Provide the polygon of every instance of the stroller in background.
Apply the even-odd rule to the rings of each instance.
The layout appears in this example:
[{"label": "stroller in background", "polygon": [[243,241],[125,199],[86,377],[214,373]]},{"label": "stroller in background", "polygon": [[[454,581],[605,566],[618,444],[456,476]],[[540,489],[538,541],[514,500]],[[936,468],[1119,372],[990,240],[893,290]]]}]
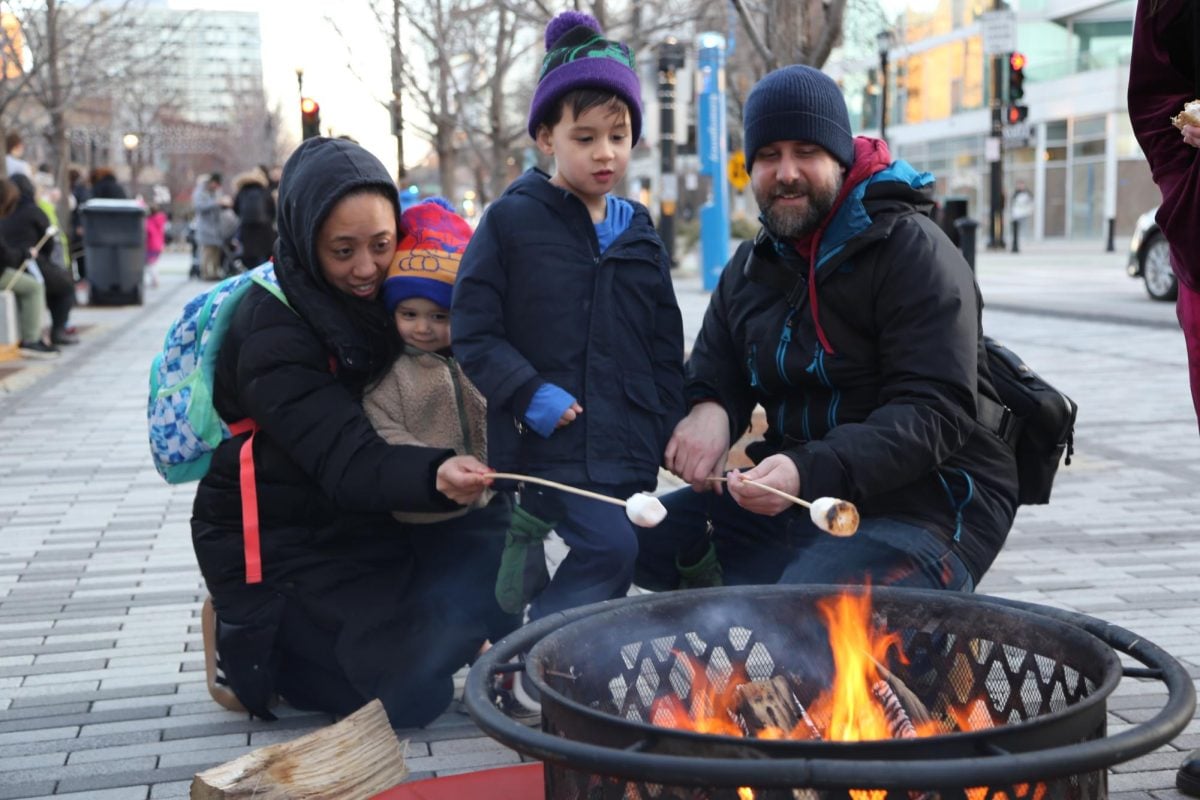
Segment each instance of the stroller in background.
[{"label": "stroller in background", "polygon": [[[242,249],[236,238],[238,219],[232,209],[225,208],[220,213],[220,233],[223,241],[220,246],[222,258],[220,278],[223,279],[245,271],[246,267],[242,259]],[[199,279],[201,275],[200,262],[200,250],[195,233],[196,229],[194,220],[188,224],[187,240],[191,247],[191,265],[189,271],[189,278]]]}]

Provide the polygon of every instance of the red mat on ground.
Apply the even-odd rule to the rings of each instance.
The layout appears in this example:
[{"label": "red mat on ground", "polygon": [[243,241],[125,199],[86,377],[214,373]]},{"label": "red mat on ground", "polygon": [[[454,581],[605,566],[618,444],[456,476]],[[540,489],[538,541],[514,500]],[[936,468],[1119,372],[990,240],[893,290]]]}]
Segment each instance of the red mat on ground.
[{"label": "red mat on ground", "polygon": [[468,798],[486,798],[490,800],[541,800],[544,796],[544,784],[543,767],[542,763],[529,763],[474,772],[422,780],[401,784],[375,796],[372,800],[464,800]]}]

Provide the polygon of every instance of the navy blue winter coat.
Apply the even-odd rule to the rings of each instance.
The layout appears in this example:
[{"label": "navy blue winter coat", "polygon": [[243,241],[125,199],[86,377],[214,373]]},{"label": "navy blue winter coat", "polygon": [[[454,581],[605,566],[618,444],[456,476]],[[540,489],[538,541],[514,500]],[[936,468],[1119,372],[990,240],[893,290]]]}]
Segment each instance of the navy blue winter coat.
[{"label": "navy blue winter coat", "polygon": [[[547,174],[533,168],[513,183],[486,213],[463,256],[452,302],[453,349],[467,374],[488,400],[489,461],[499,470],[520,472],[578,484],[655,486],[666,443],[683,413],[683,325],[670,278],[668,257],[645,208],[637,204],[631,226],[601,255],[593,221],[581,200],[549,182]],[[571,393],[583,408],[582,416],[545,439],[520,422],[537,388],[548,381]]]}]

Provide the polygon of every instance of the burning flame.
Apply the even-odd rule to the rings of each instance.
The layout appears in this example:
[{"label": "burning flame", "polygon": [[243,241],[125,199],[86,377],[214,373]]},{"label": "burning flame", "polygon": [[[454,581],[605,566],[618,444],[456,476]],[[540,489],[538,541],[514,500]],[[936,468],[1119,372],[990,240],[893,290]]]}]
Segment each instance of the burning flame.
[{"label": "burning flame", "polygon": [[[944,721],[933,720],[914,726],[889,680],[896,680],[881,666],[888,663],[889,654],[899,663],[906,664],[899,634],[886,632],[872,623],[870,593],[845,593],[816,603],[827,628],[834,667],[832,683],[805,709],[797,702],[799,721],[789,731],[759,719],[760,728],[750,732],[740,707],[739,687],[753,683],[739,665],[718,686],[689,654],[676,650],[675,656],[691,674],[690,705],[671,694],[656,699],[650,709],[650,721],[659,726],[713,734],[771,739],[820,739],[850,742],[933,736],[953,731],[972,731],[995,727],[987,701],[979,696],[958,707],[946,707]],[[1045,783],[1015,785],[1015,798],[1000,791],[994,800],[1044,800],[1047,789]],[[887,790],[853,789],[848,792],[853,800],[887,800]],[[986,786],[966,789],[967,800],[986,800],[990,790]],[[755,793],[750,787],[738,787],[737,800],[755,800]],[[901,800],[909,800],[909,793],[904,793]]]}]

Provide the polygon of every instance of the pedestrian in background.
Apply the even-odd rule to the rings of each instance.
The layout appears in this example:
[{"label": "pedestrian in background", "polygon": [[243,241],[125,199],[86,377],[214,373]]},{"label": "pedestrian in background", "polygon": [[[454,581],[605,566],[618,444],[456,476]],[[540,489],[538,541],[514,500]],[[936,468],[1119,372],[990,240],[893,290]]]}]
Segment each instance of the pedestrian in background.
[{"label": "pedestrian in background", "polygon": [[[1200,8],[1194,0],[1139,0],[1135,16],[1128,93],[1128,107],[1133,130],[1144,152],[1163,199],[1155,218],[1169,245],[1171,264],[1178,283],[1177,315],[1186,343],[1193,405],[1200,421],[1200,153],[1200,118],[1179,119],[1186,105],[1200,98]],[[1177,787],[1182,793],[1200,798],[1200,749],[1189,754],[1177,773]]]},{"label": "pedestrian in background", "polygon": [[98,199],[128,199],[128,195],[118,181],[113,170],[107,167],[98,167],[90,173],[91,197]]},{"label": "pedestrian in background", "polygon": [[10,245],[22,252],[33,253],[44,283],[46,304],[51,316],[50,342],[53,346],[77,344],[79,340],[69,329],[69,314],[75,302],[74,282],[58,251],[56,237],[47,235],[51,222],[37,201],[37,190],[28,176],[19,174],[10,179],[20,194],[14,210],[0,222],[0,233]]},{"label": "pedestrian in background", "polygon": [[24,149],[24,143],[20,134],[15,131],[11,131],[6,134],[6,166],[7,174],[10,178],[17,175],[31,176],[32,172],[29,162],[23,159]]},{"label": "pedestrian in background", "polygon": [[223,245],[225,240],[222,234],[222,211],[228,204],[220,193],[222,178],[220,173],[214,172],[198,181],[192,199],[195,216],[195,239],[199,255],[200,277],[205,280],[218,280],[222,277]]},{"label": "pedestrian in background", "polygon": [[46,299],[44,283],[21,267],[31,255],[29,248],[20,248],[11,243],[4,232],[5,224],[16,208],[20,197],[20,190],[8,178],[0,178],[0,291],[12,291],[16,304],[20,355],[27,358],[53,358],[59,355],[59,349],[44,340],[42,320]]},{"label": "pedestrian in background", "polygon": [[268,185],[268,176],[258,167],[237,176],[234,181],[235,193],[233,203],[233,210],[238,219],[236,238],[240,242],[242,262],[248,270],[268,261],[271,257],[275,236],[275,222],[276,206]]},{"label": "pedestrian in background", "polygon": [[1172,268],[1178,280],[1177,312],[1187,345],[1192,401],[1200,418],[1200,157],[1196,154],[1200,143],[1200,126],[1193,124],[1178,128],[1171,123],[1189,101],[1200,98],[1200,30],[1195,3],[1190,0],[1139,0],[1136,12],[1127,104],[1134,133],[1144,152],[1163,199],[1155,218],[1169,245]]},{"label": "pedestrian in background", "polygon": [[1010,207],[1012,234],[1012,243],[1011,252],[1019,254],[1019,237],[1020,231],[1025,221],[1033,218],[1034,212],[1034,197],[1027,187],[1024,181],[1017,181],[1012,197]]},{"label": "pedestrian in background", "polygon": [[[579,12],[565,12],[552,19],[545,32],[546,55],[529,114],[528,131],[542,154],[556,162],[553,177],[535,168],[518,178],[487,210],[464,255],[452,308],[453,347],[467,374],[488,400],[488,458],[497,469],[557,480],[618,498],[655,488],[667,436],[683,412],[683,333],[666,251],[644,206],[612,194],[624,175],[643,123],[641,92],[631,50],[621,42],[605,39],[595,18]],[[521,490],[520,506],[534,516],[550,522],[570,548],[552,580],[530,604],[530,620],[587,603],[623,596],[630,587],[638,545],[635,531],[621,507],[534,486]]]},{"label": "pedestrian in background", "polygon": [[157,263],[165,246],[167,215],[157,204],[151,204],[147,209],[147,215],[145,220],[146,236],[146,265],[147,275],[151,288],[157,288],[159,284],[159,278],[157,268]]}]

